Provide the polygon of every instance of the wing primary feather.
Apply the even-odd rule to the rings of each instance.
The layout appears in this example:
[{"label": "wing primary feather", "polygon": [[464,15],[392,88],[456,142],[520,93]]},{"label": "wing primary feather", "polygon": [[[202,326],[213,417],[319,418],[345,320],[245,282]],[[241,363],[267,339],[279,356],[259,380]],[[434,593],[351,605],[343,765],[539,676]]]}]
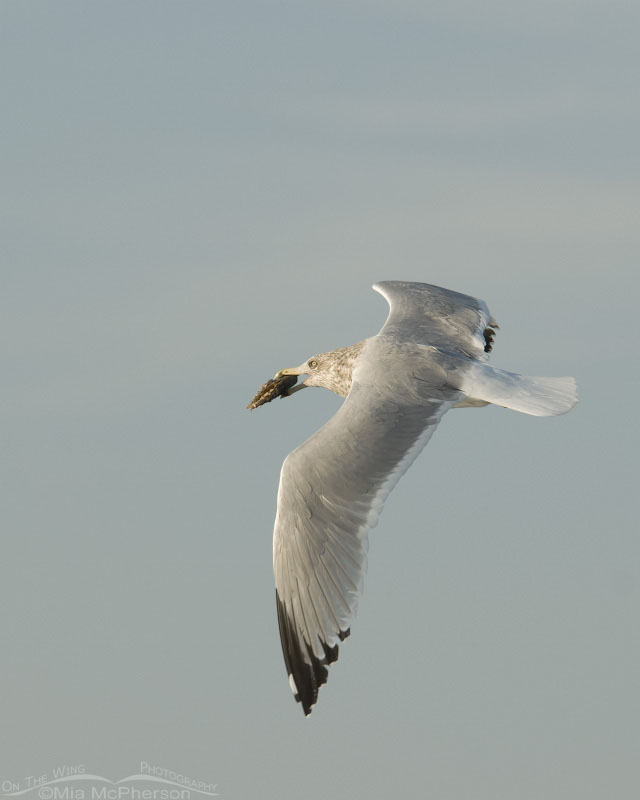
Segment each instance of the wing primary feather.
[{"label": "wing primary feather", "polygon": [[[330,593],[335,603],[330,604],[337,631],[341,629],[341,625],[337,616],[335,608],[339,608],[342,616],[350,616],[350,609],[348,600],[344,595],[341,589],[336,582],[323,560],[320,560],[319,567],[326,578],[327,589],[329,590],[332,585],[333,589]],[[326,592],[324,588],[322,590],[326,596]]]},{"label": "wing primary feather", "polygon": [[[327,666],[337,660],[339,647],[337,643],[332,648],[325,642],[321,642],[324,654],[323,658],[316,657],[307,642],[300,636],[296,626],[295,617],[291,617],[281,600],[276,589],[277,612],[281,642],[284,659],[292,690],[296,701],[301,703],[305,716],[309,716],[312,708],[317,700],[319,688],[326,683],[328,675]],[[341,641],[349,635],[349,630],[339,633]]]},{"label": "wing primary feather", "polygon": [[334,610],[334,606],[343,602],[342,598],[338,601],[334,598],[333,604],[328,597],[322,582],[317,578],[316,583],[318,588],[324,600],[324,604],[326,616],[332,620],[334,630],[340,630],[340,624]]},{"label": "wing primary feather", "polygon": [[[304,617],[305,627],[309,635],[306,640],[311,649],[314,654],[316,653],[316,639],[324,648],[324,643],[319,635],[315,637],[311,633],[314,629],[325,634],[327,625],[323,623],[315,601],[321,598],[314,598],[314,589],[316,586],[322,589],[316,576],[312,574],[306,569],[304,569],[304,575],[306,579],[306,593],[300,592],[300,584],[296,575],[296,582],[301,611]],[[301,563],[306,559],[308,564],[312,564],[312,556],[306,541],[304,545],[306,551],[304,555],[301,550],[300,540],[302,536],[295,536],[296,544]],[[310,626],[305,611],[305,605],[310,606],[310,610],[315,618],[316,626]],[[325,612],[325,616],[331,612],[325,596],[326,609],[321,609]]]},{"label": "wing primary feather", "polygon": [[337,568],[344,577],[347,591],[350,591],[357,596],[361,588],[354,582],[352,578],[347,572],[342,564],[336,557],[331,549],[327,549],[325,553],[330,557]]}]

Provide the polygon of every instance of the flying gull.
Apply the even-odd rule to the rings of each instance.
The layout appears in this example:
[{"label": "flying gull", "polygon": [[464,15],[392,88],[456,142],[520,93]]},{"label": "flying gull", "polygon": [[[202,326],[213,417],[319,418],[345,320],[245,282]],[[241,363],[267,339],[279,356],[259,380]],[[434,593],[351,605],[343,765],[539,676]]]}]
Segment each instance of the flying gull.
[{"label": "flying gull", "polygon": [[[375,525],[387,496],[430,439],[443,414],[452,408],[498,405],[535,416],[549,416],[567,413],[577,402],[576,383],[572,377],[527,377],[494,368],[486,363],[498,326],[483,301],[433,285],[385,280],[372,286],[388,301],[390,312],[379,334],[349,346],[312,356],[298,367],[280,370],[258,393],[249,407],[254,408],[279,396],[286,397],[308,386],[324,387],[346,398],[339,410],[322,428],[286,457],[281,471],[273,543],[277,612],[284,659],[292,692],[308,717],[328,674],[328,666],[337,660],[339,643],[349,635],[366,571],[367,532]],[[299,375],[307,375],[303,383],[295,384]]]}]

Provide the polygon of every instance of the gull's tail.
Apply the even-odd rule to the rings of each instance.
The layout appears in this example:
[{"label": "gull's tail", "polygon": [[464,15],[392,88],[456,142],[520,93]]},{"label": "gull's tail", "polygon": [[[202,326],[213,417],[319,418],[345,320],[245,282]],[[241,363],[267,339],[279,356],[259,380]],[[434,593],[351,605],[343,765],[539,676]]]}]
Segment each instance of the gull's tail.
[{"label": "gull's tail", "polygon": [[484,363],[473,362],[465,373],[460,387],[467,397],[467,405],[490,403],[535,416],[549,416],[562,414],[571,410],[577,403],[577,388],[575,379],[571,377],[546,377],[524,376],[494,368]]}]

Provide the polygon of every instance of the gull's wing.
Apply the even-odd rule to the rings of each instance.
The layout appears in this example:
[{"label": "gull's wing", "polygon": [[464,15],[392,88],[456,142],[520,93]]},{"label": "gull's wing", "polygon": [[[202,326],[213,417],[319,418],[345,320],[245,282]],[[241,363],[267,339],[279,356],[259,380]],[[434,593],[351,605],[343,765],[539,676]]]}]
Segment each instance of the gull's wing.
[{"label": "gull's wing", "polygon": [[386,299],[390,307],[389,315],[380,333],[388,334],[403,340],[459,352],[472,358],[483,359],[490,350],[497,325],[484,302],[469,296],[428,284],[396,281],[381,281],[371,287]]},{"label": "gull's wing", "polygon": [[284,658],[292,690],[307,716],[317,699],[318,689],[327,681],[327,666],[338,658],[338,643],[348,635],[354,617],[366,567],[367,532],[375,524],[387,495],[426,444],[442,415],[460,399],[461,394],[445,384],[441,371],[425,368],[423,356],[419,378],[404,369],[388,381],[390,366],[379,367],[380,337],[367,341],[354,374],[352,388],[343,405],[327,424],[286,458],[281,473],[273,547],[278,618]]},{"label": "gull's wing", "polygon": [[393,281],[375,283],[373,288],[385,297],[390,307],[389,315],[377,338],[387,338],[400,342],[431,346],[441,352],[437,360],[448,373],[448,382],[460,390],[464,397],[459,407],[483,405],[491,403],[536,416],[558,415],[568,412],[577,403],[577,389],[575,379],[570,377],[552,377],[524,376],[493,368],[484,362],[491,348],[497,326],[484,302],[475,298],[428,284]]}]

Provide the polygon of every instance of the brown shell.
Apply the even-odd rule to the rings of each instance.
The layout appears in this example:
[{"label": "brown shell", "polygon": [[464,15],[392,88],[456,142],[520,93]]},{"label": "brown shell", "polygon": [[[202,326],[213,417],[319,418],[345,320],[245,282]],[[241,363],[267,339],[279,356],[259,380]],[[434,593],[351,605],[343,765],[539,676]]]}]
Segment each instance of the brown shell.
[{"label": "brown shell", "polygon": [[289,389],[295,385],[297,381],[297,376],[285,375],[276,379],[270,379],[262,385],[247,407],[248,409],[252,410],[279,397],[287,397]]}]

